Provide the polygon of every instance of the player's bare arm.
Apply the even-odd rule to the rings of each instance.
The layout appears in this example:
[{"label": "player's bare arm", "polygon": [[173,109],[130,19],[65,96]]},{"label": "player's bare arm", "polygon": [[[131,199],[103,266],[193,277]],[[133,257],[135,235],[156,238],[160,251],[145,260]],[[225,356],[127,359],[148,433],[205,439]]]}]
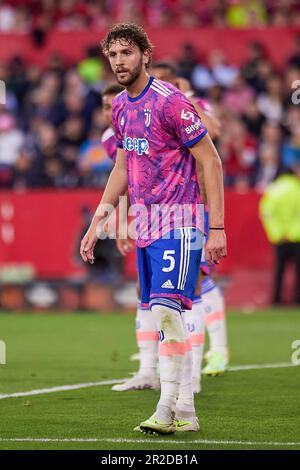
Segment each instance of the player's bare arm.
[{"label": "player's bare arm", "polygon": [[209,238],[206,244],[206,256],[208,261],[218,263],[222,257],[225,257],[227,253],[226,244],[226,237],[224,229],[224,196],[223,183],[222,164],[217,151],[209,136],[210,135],[206,135],[198,142],[194,146],[190,147],[190,151],[196,160],[197,164],[201,165],[203,169],[203,175],[210,215],[210,225],[211,229],[209,234]]},{"label": "player's bare arm", "polygon": [[105,212],[103,215],[103,207],[108,204],[114,207],[118,206],[119,199],[127,190],[127,175],[124,151],[122,149],[118,149],[116,163],[111,173],[105,189],[104,193],[87,232],[81,242],[80,252],[82,259],[86,262],[94,263],[94,256],[93,251],[98,238],[96,233],[97,225],[105,218]]}]

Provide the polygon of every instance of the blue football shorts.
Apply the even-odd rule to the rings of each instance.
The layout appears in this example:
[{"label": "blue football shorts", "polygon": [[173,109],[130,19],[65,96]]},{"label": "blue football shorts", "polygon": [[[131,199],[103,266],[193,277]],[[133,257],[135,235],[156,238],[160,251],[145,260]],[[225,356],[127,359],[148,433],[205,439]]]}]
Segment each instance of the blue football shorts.
[{"label": "blue football shorts", "polygon": [[168,298],[180,300],[183,309],[191,309],[200,266],[203,242],[203,235],[201,231],[192,227],[185,227],[174,230],[146,247],[141,248],[137,246],[137,259],[141,293],[141,306],[146,307],[152,298]]}]

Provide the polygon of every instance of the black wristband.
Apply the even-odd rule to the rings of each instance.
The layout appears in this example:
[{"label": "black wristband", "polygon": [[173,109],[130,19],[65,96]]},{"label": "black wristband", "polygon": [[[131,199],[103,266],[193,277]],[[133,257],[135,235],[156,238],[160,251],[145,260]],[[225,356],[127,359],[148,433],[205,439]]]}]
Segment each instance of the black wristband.
[{"label": "black wristband", "polygon": [[225,230],[224,227],[210,227],[209,230]]}]

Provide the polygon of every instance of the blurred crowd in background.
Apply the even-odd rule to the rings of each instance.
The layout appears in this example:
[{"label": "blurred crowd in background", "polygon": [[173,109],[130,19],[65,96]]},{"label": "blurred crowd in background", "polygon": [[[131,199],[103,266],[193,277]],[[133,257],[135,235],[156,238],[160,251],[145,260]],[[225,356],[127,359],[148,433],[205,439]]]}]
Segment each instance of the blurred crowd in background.
[{"label": "blurred crowd in background", "polygon": [[[7,89],[6,104],[0,107],[0,187],[17,189],[45,187],[61,187],[65,188],[94,187],[104,184],[112,165],[106,156],[100,140],[105,127],[101,107],[101,91],[114,80],[107,63],[97,46],[89,48],[86,55],[78,65],[66,68],[61,57],[55,55],[50,58],[48,67],[43,70],[36,65],[24,63],[21,57],[14,57],[8,64],[0,63],[0,79],[6,83]],[[181,57],[176,65],[179,75],[189,80],[198,95],[207,98],[221,122],[221,134],[216,142],[224,165],[225,184],[232,187],[245,188],[253,187],[260,191],[277,176],[279,172],[295,158],[300,158],[300,105],[291,99],[293,94],[297,98],[293,83],[300,78],[300,40],[299,36],[283,71],[277,71],[259,42],[249,43],[249,51],[241,68],[228,63],[221,50],[213,50],[204,62],[189,43],[183,46]]]},{"label": "blurred crowd in background", "polygon": [[140,23],[145,23],[153,27],[159,27],[172,24],[183,26],[247,27],[271,25],[280,26],[300,25],[300,5],[298,0],[157,0],[90,0],[86,1],[78,0],[0,0],[0,31],[20,33],[36,32],[38,36],[54,28],[65,31],[103,28],[113,23],[118,22],[134,21]]}]

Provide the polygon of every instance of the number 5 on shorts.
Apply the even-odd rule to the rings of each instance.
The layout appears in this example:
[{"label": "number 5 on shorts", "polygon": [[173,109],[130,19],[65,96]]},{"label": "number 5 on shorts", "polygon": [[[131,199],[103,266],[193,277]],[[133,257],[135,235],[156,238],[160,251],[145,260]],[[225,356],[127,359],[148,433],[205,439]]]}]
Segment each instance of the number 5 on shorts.
[{"label": "number 5 on shorts", "polygon": [[175,250],[166,250],[164,251],[163,260],[169,261],[170,263],[169,267],[163,267],[162,270],[164,272],[170,272],[174,270],[175,266],[175,259],[173,255],[175,254]]}]

